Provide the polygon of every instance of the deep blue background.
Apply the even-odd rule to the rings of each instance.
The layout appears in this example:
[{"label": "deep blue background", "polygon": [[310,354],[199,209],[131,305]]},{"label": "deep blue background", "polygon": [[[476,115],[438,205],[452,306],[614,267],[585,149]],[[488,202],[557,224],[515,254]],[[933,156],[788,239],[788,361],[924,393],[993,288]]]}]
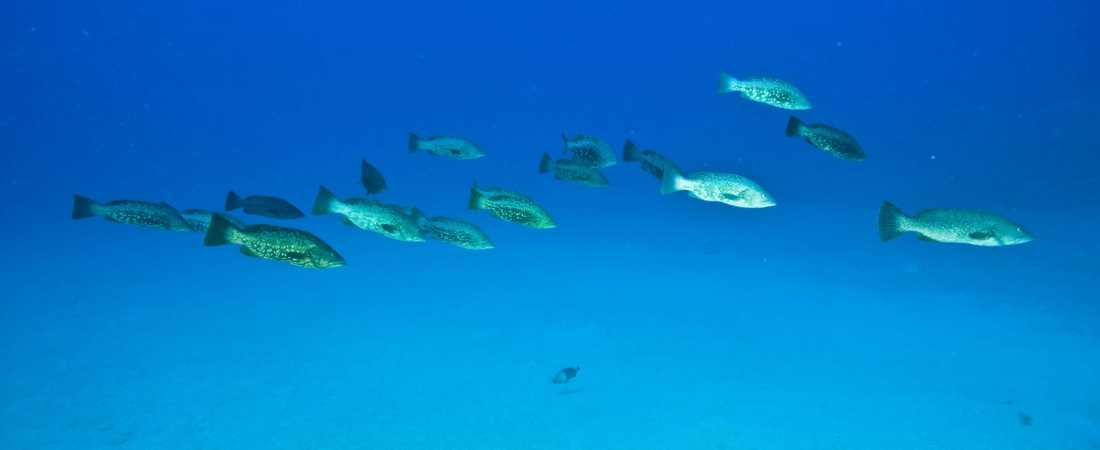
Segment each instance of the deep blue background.
[{"label": "deep blue background", "polygon": [[[5,367],[6,418],[18,424],[50,422],[48,414],[19,406],[49,404],[38,380],[59,377],[61,360],[75,383],[115,379],[135,367],[189,375],[210,363],[208,393],[237,382],[216,377],[243,354],[283,354],[302,380],[351,368],[398,372],[419,363],[409,384],[433,386],[457,370],[467,386],[521,366],[539,375],[578,362],[620,387],[653,382],[644,391],[709,396],[691,384],[740,372],[776,378],[784,392],[801,383],[899,385],[997,402],[1005,398],[1082,399],[1099,418],[1097,272],[1100,169],[1097,8],[1093,2],[743,2],[670,4],[557,2],[368,4],[301,2],[19,2],[0,16],[0,168],[0,226],[8,252],[0,261]],[[328,216],[293,223],[323,236],[349,259],[349,267],[321,273],[240,257],[231,249],[202,249],[198,235],[163,233],[68,218],[74,191],[103,201],[128,197],[217,210],[227,190],[283,196],[307,209],[320,183],[345,196],[359,195],[358,163],[365,156],[386,174],[391,188],[382,199],[478,222],[500,247],[490,252],[467,252],[437,243],[406,244],[349,229]],[[559,152],[562,132],[595,134],[619,149],[624,137],[668,155],[686,170],[724,170],[751,176],[778,198],[776,209],[740,210],[657,193],[658,182],[630,164],[606,169],[613,187],[598,191],[555,181],[535,171],[541,152]],[[874,232],[877,207],[887,199],[909,212],[932,207],[981,208],[1009,216],[1039,237],[1023,247],[992,249],[927,244],[908,238],[882,245]],[[782,134],[789,113],[715,92],[719,72],[780,77],[800,86],[816,106],[799,117],[840,127],[857,136],[870,157],[860,164],[836,159]],[[529,193],[555,214],[559,229],[528,230],[464,209],[472,180]],[[409,132],[466,136],[487,149],[484,159],[460,162],[405,152]],[[390,354],[334,363],[349,352],[313,347],[363,338],[385,343]],[[75,396],[90,407],[102,399],[94,392],[54,387],[60,399]],[[458,349],[404,341],[414,337],[491,345]],[[261,361],[240,370],[284,382]],[[32,442],[12,425],[5,438],[12,446]],[[158,427],[129,424],[139,440]],[[826,368],[810,380],[804,367],[819,363]],[[149,382],[158,393],[172,383]],[[296,363],[311,354],[311,370]]]}]

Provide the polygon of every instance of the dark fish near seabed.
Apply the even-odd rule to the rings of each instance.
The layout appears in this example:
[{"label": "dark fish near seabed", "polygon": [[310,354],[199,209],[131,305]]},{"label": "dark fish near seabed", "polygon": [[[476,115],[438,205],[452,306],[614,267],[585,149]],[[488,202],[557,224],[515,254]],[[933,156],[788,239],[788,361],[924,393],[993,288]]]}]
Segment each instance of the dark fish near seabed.
[{"label": "dark fish near seabed", "polygon": [[765,208],[775,206],[776,202],[760,185],[745,177],[731,173],[709,172],[695,172],[685,177],[677,171],[667,170],[662,180],[661,194],[667,194],[679,191],[688,191],[689,195],[699,200],[723,203],[732,206],[743,208]]},{"label": "dark fish near seabed", "polygon": [[624,142],[623,159],[624,162],[639,162],[642,169],[659,179],[663,178],[665,171],[671,170],[678,173],[681,171],[676,164],[668,158],[653,150],[640,150],[629,138]]},{"label": "dark fish near seabed", "polygon": [[271,218],[282,219],[295,219],[304,217],[303,213],[288,201],[277,197],[257,195],[249,196],[243,199],[233,191],[229,191],[226,198],[225,207],[225,211],[231,211],[242,208],[246,214],[257,215]]},{"label": "dark fish near seabed", "polygon": [[471,187],[468,205],[468,209],[479,209],[486,210],[499,219],[533,228],[540,229],[555,228],[556,224],[547,211],[530,198],[521,194],[495,187],[479,188],[476,183]]},{"label": "dark fish near seabed", "polygon": [[312,211],[313,215],[334,214],[342,215],[344,223],[363,230],[375,232],[392,239],[409,242],[424,242],[423,233],[418,224],[421,214],[415,207],[408,211],[400,207],[365,198],[350,198],[341,200],[326,188],[322,186],[317,194]]},{"label": "dark fish near seabed", "polygon": [[554,384],[563,384],[568,383],[574,379],[579,371],[579,366],[574,366],[561,369],[558,373],[557,372],[551,381]]},{"label": "dark fish near seabed", "polygon": [[724,93],[739,92],[743,98],[775,107],[790,110],[807,110],[812,108],[810,102],[800,90],[790,83],[779,79],[764,77],[755,77],[738,80],[725,73],[721,73],[718,93]]},{"label": "dark fish near seabed", "polygon": [[606,187],[609,183],[607,179],[598,169],[580,164],[571,159],[561,159],[554,161],[549,154],[544,153],[540,161],[539,168],[539,174],[553,172],[555,179],[573,182],[587,186],[594,187]]},{"label": "dark fish near seabed", "polygon": [[129,200],[117,200],[106,203],[99,203],[89,198],[79,195],[74,195],[74,202],[72,212],[72,219],[83,219],[101,215],[108,221],[156,229],[175,231],[191,231],[191,227],[181,214],[173,207],[165,202],[157,203]]},{"label": "dark fish near seabed", "polygon": [[809,144],[838,158],[857,161],[866,160],[866,155],[857,141],[845,131],[823,124],[806,124],[796,117],[791,116],[788,122],[785,133],[787,137],[798,136],[803,137]]},{"label": "dark fish near seabed", "polygon": [[578,135],[572,138],[563,134],[564,150],[566,154],[572,154],[571,159],[579,164],[597,169],[611,166],[617,163],[615,154],[609,145],[604,141],[594,137],[585,135]]},{"label": "dark fish near seabed", "polygon": [[928,209],[911,216],[906,215],[890,202],[884,202],[880,209],[878,222],[880,239],[884,242],[891,240],[907,232],[917,233],[919,239],[933,242],[966,244],[978,246],[993,247],[1023,244],[1034,240],[1033,236],[1018,225],[1002,217],[984,211],[965,209]]},{"label": "dark fish near seabed", "polygon": [[423,150],[434,155],[439,156],[462,160],[476,159],[485,156],[485,152],[478,146],[474,143],[466,139],[454,137],[442,136],[435,136],[426,138],[422,138],[410,132],[408,146],[409,153],[414,153],[418,151]]},{"label": "dark fish near seabed", "polygon": [[221,214],[206,210],[198,209],[188,209],[182,212],[182,215],[194,232],[205,232],[208,228],[212,220],[215,215],[220,215],[230,222],[235,226],[242,229],[248,225],[238,218],[227,214]]},{"label": "dark fish near seabed", "polygon": [[387,184],[385,179],[381,172],[374,166],[364,159],[361,161],[361,181],[368,194],[377,194],[387,189]]},{"label": "dark fish near seabed", "polygon": [[449,243],[462,248],[473,250],[484,250],[494,248],[494,244],[482,230],[474,224],[462,220],[445,217],[436,217],[428,218],[424,217],[419,222],[425,237]]},{"label": "dark fish near seabed", "polygon": [[220,215],[215,215],[205,235],[204,242],[205,246],[217,246],[229,244],[239,245],[241,254],[252,257],[284,262],[304,268],[335,268],[346,265],[345,259],[321,239],[308,232],[302,230],[263,224],[252,225],[245,227],[238,227]]}]

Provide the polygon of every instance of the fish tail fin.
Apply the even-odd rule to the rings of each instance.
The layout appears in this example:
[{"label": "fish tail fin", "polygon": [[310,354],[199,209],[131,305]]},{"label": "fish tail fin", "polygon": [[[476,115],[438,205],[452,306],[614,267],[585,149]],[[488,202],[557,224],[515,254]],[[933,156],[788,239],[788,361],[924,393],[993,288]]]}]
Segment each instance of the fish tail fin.
[{"label": "fish tail fin", "polygon": [[879,235],[882,243],[896,238],[905,232],[902,222],[906,217],[902,211],[890,202],[885,201],[880,208],[878,222]]},{"label": "fish tail fin", "polygon": [[243,201],[240,196],[232,190],[228,192],[225,203],[225,211],[231,211],[237,209],[243,206]]},{"label": "fish tail fin", "polygon": [[666,168],[663,174],[662,179],[661,194],[668,194],[682,190],[683,175],[677,170],[672,168]]},{"label": "fish tail fin", "polygon": [[98,215],[96,209],[100,205],[92,199],[74,193],[74,199],[72,213],[72,219],[77,220],[92,217]]},{"label": "fish tail fin", "polygon": [[640,152],[636,145],[629,139],[626,139],[623,150],[623,162],[635,162],[640,160]]},{"label": "fish tail fin", "polygon": [[736,87],[737,80],[727,73],[723,72],[720,75],[719,80],[718,93],[722,94],[727,93],[734,92],[737,90]]},{"label": "fish tail fin", "polygon": [[801,129],[803,125],[802,121],[796,117],[792,115],[790,117],[785,130],[785,135],[789,137],[796,136],[800,135]]},{"label": "fish tail fin", "polygon": [[408,138],[408,153],[414,153],[421,149],[419,147],[420,140],[419,136],[414,133],[410,132]]},{"label": "fish tail fin", "polygon": [[320,186],[313,205],[312,212],[313,215],[321,215],[333,213],[332,207],[338,200],[334,194],[324,186]]},{"label": "fish tail fin", "polygon": [[204,237],[204,246],[217,246],[235,243],[235,236],[242,231],[224,216],[220,214],[213,214],[211,222]]},{"label": "fish tail fin", "polygon": [[539,167],[539,173],[543,174],[549,171],[552,167],[553,161],[549,154],[544,152],[540,160]]},{"label": "fish tail fin", "polygon": [[482,194],[478,188],[476,180],[471,187],[470,192],[468,203],[468,209],[481,209]]}]

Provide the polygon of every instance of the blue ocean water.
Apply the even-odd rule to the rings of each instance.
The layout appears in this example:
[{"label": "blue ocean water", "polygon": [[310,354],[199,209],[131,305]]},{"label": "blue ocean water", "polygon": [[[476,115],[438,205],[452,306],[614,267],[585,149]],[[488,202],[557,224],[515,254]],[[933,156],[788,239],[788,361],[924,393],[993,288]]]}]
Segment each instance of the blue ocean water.
[{"label": "blue ocean water", "polygon": [[[933,2],[551,3],[475,3],[357,4],[330,2],[14,2],[0,19],[4,60],[0,107],[2,229],[9,255],[0,261],[0,449],[846,449],[1100,449],[1100,266],[1094,227],[1100,217],[1097,141],[1097,6],[1090,2]],[[343,196],[361,195],[359,159],[370,160],[389,180],[382,200],[476,222],[498,246],[480,253],[435,242],[406,244],[348,227],[329,216],[277,222],[315,232],[347,257],[347,267],[316,271],[242,256],[232,247],[203,247],[201,234],[147,230],[95,219],[71,221],[72,196],[165,201],[179,208],[220,209],[227,191],[282,196],[307,211],[320,184]],[[605,169],[612,186],[595,190],[536,173],[541,153],[560,154],[562,133],[596,135],[619,149],[625,138],[669,156],[686,170],[729,170],[755,179],[778,199],[774,209],[741,209],[658,192],[659,182],[630,163]],[[875,229],[879,205],[888,199],[907,212],[940,207],[979,208],[1009,217],[1037,236],[1026,245],[989,248],[921,242],[910,236],[882,244]],[[869,156],[863,163],[836,159],[782,133],[790,112],[714,92],[720,72],[780,77],[799,86],[815,104],[798,117],[841,127],[857,137]],[[526,229],[465,208],[472,182],[522,191],[550,210],[559,225],[553,230]],[[466,136],[486,149],[483,159],[459,161],[406,152],[407,133]],[[549,383],[559,368],[582,367],[570,385]]]}]

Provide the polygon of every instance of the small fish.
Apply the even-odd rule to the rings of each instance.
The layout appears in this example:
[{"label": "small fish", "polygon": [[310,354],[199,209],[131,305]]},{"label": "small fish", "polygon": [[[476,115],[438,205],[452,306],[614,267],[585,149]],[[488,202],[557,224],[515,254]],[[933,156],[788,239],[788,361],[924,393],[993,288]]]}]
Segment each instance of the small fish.
[{"label": "small fish", "polygon": [[609,183],[607,179],[598,169],[577,163],[576,161],[569,159],[561,159],[554,161],[549,154],[544,153],[540,161],[539,168],[539,174],[553,172],[555,179],[575,182],[590,187],[607,187]]},{"label": "small fish", "polygon": [[624,162],[639,162],[642,169],[660,179],[662,179],[666,170],[671,170],[679,173],[680,170],[675,163],[666,157],[652,150],[640,150],[629,138],[624,142],[623,159]]},{"label": "small fish", "polygon": [[[182,212],[182,215],[190,227],[192,231],[199,232],[205,232],[208,228],[214,216],[219,214],[217,213],[211,211],[199,209],[188,209]],[[238,228],[243,228],[247,226],[243,221],[233,216],[226,214],[220,214],[231,223]]]},{"label": "small fish", "polygon": [[494,248],[494,244],[482,230],[474,224],[462,220],[445,217],[433,217],[420,219],[420,225],[425,237],[449,243],[462,248],[473,250],[485,250]]},{"label": "small fish", "polygon": [[387,186],[386,180],[382,174],[377,168],[370,164],[367,160],[363,159],[361,163],[361,181],[368,194],[376,194],[386,190]]},{"label": "small fish", "polygon": [[129,200],[116,200],[104,204],[80,195],[74,195],[74,202],[72,212],[72,219],[83,219],[101,215],[108,221],[170,231],[191,231],[191,227],[178,211],[170,205],[163,202],[157,203]]},{"label": "small fish", "polygon": [[572,154],[571,159],[576,162],[582,165],[594,168],[602,168],[611,166],[617,163],[616,157],[610,146],[605,142],[595,137],[584,135],[577,135],[571,139],[567,136],[563,134],[564,150],[567,154]]},{"label": "small fish", "polygon": [[889,202],[884,202],[880,209],[878,222],[880,239],[884,242],[894,239],[906,232],[916,232],[919,239],[944,243],[953,243],[992,247],[1022,244],[1034,240],[1033,236],[1018,225],[1004,218],[984,211],[965,209],[928,209],[911,216],[906,215],[894,205]]},{"label": "small fish", "polygon": [[796,117],[791,116],[786,127],[786,137],[800,136],[813,146],[838,158],[859,161],[865,160],[866,156],[860,145],[853,137],[844,131],[824,124],[806,124]]},{"label": "small fish", "polygon": [[468,209],[481,209],[486,210],[499,219],[538,229],[555,228],[556,224],[547,211],[531,199],[521,194],[495,187],[487,188],[480,188],[475,184],[471,187],[468,205]]},{"label": "small fish", "polygon": [[753,101],[788,110],[807,110],[812,108],[811,103],[803,93],[793,85],[785,81],[777,79],[764,77],[754,77],[741,80],[736,79],[726,73],[721,73],[718,93],[740,92],[742,97]]},{"label": "small fish", "polygon": [[408,145],[409,153],[414,153],[420,150],[423,150],[435,155],[462,160],[476,159],[485,156],[485,152],[473,142],[462,138],[441,136],[435,136],[427,138],[421,138],[414,133],[410,133]]},{"label": "small fish", "polygon": [[558,372],[554,376],[551,381],[554,384],[564,384],[568,383],[574,379],[579,371],[579,365],[574,367],[567,367],[562,369]]},{"label": "small fish", "polygon": [[322,186],[317,194],[312,211],[313,215],[334,214],[342,215],[344,223],[363,230],[375,232],[395,240],[410,242],[421,242],[426,241],[418,224],[421,213],[413,207],[409,212],[400,207],[365,198],[349,198],[342,201],[326,188]]},{"label": "small fish", "polygon": [[304,217],[304,214],[297,208],[286,200],[277,197],[257,195],[249,196],[243,199],[233,191],[229,191],[226,198],[225,207],[225,211],[231,211],[242,208],[246,214],[257,215],[271,218],[282,219],[294,219]]},{"label": "small fish", "polygon": [[688,191],[690,196],[703,201],[718,202],[737,207],[746,208],[763,208],[775,206],[776,202],[761,186],[749,179],[739,175],[729,173],[707,172],[696,172],[686,177],[677,171],[666,170],[662,181],[661,194],[667,194],[679,191]]},{"label": "small fish", "polygon": [[229,244],[240,245],[240,251],[243,255],[258,258],[286,262],[293,265],[306,268],[334,268],[346,265],[344,258],[322,240],[308,232],[296,229],[263,224],[252,225],[245,227],[238,227],[221,215],[215,215],[211,222],[204,239],[204,246],[217,246]]},{"label": "small fish", "polygon": [[1033,420],[1030,415],[1023,412],[1019,412],[1017,416],[1019,422],[1021,426],[1027,427],[1032,426]]}]

